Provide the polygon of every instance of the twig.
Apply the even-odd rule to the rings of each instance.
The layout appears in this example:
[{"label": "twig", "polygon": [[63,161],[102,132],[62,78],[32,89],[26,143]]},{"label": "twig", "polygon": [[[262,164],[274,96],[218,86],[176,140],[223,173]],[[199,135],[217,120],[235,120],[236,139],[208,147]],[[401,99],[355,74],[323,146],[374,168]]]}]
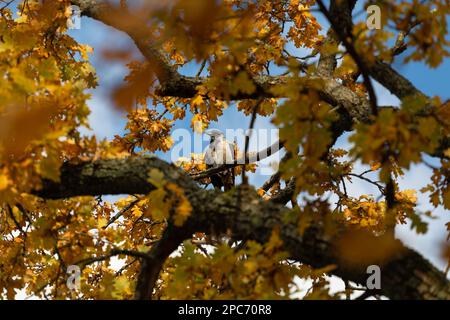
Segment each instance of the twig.
[{"label": "twig", "polygon": [[[279,169],[278,171],[269,178],[270,179],[266,181],[260,189],[264,190],[266,192],[276,183],[280,180],[281,176],[281,173]],[[286,152],[286,153],[281,160],[280,164],[281,163],[284,162],[293,156],[291,152]]]},{"label": "twig", "polygon": [[248,164],[260,161],[272,155],[281,150],[284,146],[283,142],[278,141],[267,148],[257,153],[255,157],[253,157],[247,154],[243,157],[236,159],[231,163],[222,165],[218,167],[205,170],[201,172],[192,174],[191,173],[190,177],[195,180],[201,180],[210,176],[221,172],[234,167],[244,164]]},{"label": "twig", "polygon": [[148,259],[152,257],[149,254],[137,251],[122,249],[113,249],[110,253],[103,255],[100,256],[83,259],[75,263],[76,265],[80,265],[83,267],[85,267],[90,264],[107,260],[114,256],[121,255],[133,256],[134,257],[144,259]]},{"label": "twig", "polygon": [[407,44],[405,43],[405,39],[415,27],[422,23],[422,21],[418,20],[416,20],[409,25],[407,30],[405,31],[400,31],[398,35],[394,46],[391,50],[392,56],[394,57],[404,52],[407,48]]},{"label": "twig", "polygon": [[129,204],[114,216],[109,220],[105,226],[103,226],[103,230],[107,228],[124,214],[141,200],[140,198],[137,198]]},{"label": "twig", "polygon": [[207,61],[207,59],[204,59],[200,67],[200,68],[197,73],[195,77],[196,79],[200,79],[199,78],[206,65]]},{"label": "twig", "polygon": [[[245,139],[245,143],[244,148],[245,152],[244,153],[245,157],[247,157],[249,147],[249,143],[253,130],[256,119],[257,114],[259,107],[263,101],[263,99],[259,99],[255,106],[254,106],[250,123],[248,132],[247,133]],[[242,168],[242,182],[245,186],[246,185],[248,184],[248,180],[246,174],[245,167],[245,163]]]},{"label": "twig", "polygon": [[134,259],[129,263],[120,268],[115,274],[117,276],[122,274],[123,272],[124,271],[129,267],[139,260],[137,257],[136,259]]},{"label": "twig", "polygon": [[367,178],[362,175],[360,175],[352,173],[348,173],[347,176],[357,177],[358,178],[376,186],[380,191],[380,192],[384,194],[385,190],[383,186],[378,183]]}]

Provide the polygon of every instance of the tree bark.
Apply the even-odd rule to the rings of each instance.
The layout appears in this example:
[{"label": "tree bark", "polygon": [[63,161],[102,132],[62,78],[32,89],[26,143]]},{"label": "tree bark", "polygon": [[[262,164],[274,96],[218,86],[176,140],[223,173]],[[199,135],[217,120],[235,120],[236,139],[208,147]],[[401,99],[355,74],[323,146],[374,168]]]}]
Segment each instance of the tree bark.
[{"label": "tree bark", "polygon": [[[156,256],[166,257],[185,239],[197,231],[218,235],[231,231],[232,237],[237,240],[253,240],[263,243],[267,241],[275,228],[279,229],[285,248],[290,254],[291,259],[319,268],[329,265],[338,266],[332,273],[344,279],[364,284],[368,276],[363,268],[358,271],[342,262],[335,247],[336,243],[347,230],[345,226],[340,226],[338,232],[332,236],[326,233],[324,226],[318,223],[311,226],[300,236],[297,223],[283,223],[283,215],[290,210],[282,204],[275,201],[262,201],[250,187],[242,186],[240,190],[224,193],[219,191],[202,189],[182,170],[157,158],[131,157],[132,158],[103,160],[73,164],[67,163],[62,167],[60,183],[45,180],[41,189],[34,192],[43,198],[54,199],[85,195],[122,194],[145,194],[156,188],[147,181],[147,173],[152,169],[160,170],[168,181],[175,183],[183,188],[193,208],[191,216],[177,232],[180,236],[160,250],[164,253]],[[450,283],[443,273],[439,271],[418,253],[399,243],[400,251],[387,263],[382,266],[382,293],[392,299],[450,299]],[[142,289],[142,294],[139,298],[148,297],[156,280],[154,272],[159,272],[163,260],[144,262],[143,269],[150,272],[140,274],[145,279],[140,283],[151,284]],[[151,262],[158,264],[152,266]]]}]

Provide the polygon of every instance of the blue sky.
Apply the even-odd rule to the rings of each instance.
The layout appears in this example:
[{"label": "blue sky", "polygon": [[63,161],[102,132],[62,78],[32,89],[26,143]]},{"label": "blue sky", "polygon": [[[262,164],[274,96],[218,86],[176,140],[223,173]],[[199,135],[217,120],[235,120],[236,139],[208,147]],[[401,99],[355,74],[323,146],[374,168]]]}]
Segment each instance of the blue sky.
[{"label": "blue sky", "polygon": [[[103,60],[102,51],[106,49],[116,49],[133,48],[136,58],[141,58],[130,39],[124,34],[91,19],[83,18],[80,30],[71,30],[70,34],[81,43],[90,45],[94,48],[94,52],[91,56],[91,62],[97,70],[100,86],[92,91],[92,98],[89,102],[92,112],[89,122],[94,130],[88,134],[95,134],[101,138],[111,138],[117,134],[123,134],[126,121],[124,114],[119,113],[111,101],[110,94],[114,87],[121,83],[128,71],[122,62]],[[419,209],[424,210],[432,210],[437,219],[430,221],[429,232],[425,235],[418,235],[411,231],[407,225],[398,227],[397,234],[403,241],[423,254],[442,270],[445,268],[445,263],[440,257],[439,248],[446,235],[445,223],[449,221],[449,213],[442,208],[434,209],[428,204],[427,196],[419,194]],[[430,69],[422,63],[411,63],[407,65],[403,65],[398,62],[394,64],[395,69],[411,80],[413,84],[429,96],[439,95],[443,100],[450,99],[449,81],[448,77],[450,73],[450,59],[447,58],[443,64],[437,69]],[[414,166],[400,181],[401,189],[421,189],[429,180],[431,172],[426,166]],[[224,113],[219,123],[213,123],[212,126],[223,130],[231,128],[248,128],[249,118],[238,112],[234,106],[230,106]],[[378,84],[375,84],[379,105],[398,105],[398,99],[392,95]],[[376,193],[369,184],[355,180],[353,184],[348,184],[349,192],[354,195],[370,193]],[[270,119],[259,117],[256,123],[256,128],[271,128]],[[256,174],[251,176],[251,182],[259,186],[267,177]],[[192,75],[196,73],[198,67],[191,65],[182,69],[183,73]],[[190,117],[176,124],[176,128],[189,128],[190,124]],[[349,146],[346,140],[348,134],[339,139],[337,146],[342,147]],[[361,166],[357,166],[355,172],[360,172],[365,169]],[[272,159],[268,159],[263,165],[267,165]],[[167,159],[167,155],[160,154],[161,157]],[[323,18],[319,19],[325,25]]]}]

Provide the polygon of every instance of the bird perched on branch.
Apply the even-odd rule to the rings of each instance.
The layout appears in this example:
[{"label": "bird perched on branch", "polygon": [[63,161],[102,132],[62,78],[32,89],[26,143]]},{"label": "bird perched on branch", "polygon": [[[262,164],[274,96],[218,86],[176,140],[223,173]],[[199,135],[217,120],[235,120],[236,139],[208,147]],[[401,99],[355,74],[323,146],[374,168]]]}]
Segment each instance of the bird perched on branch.
[{"label": "bird perched on branch", "polygon": [[[234,162],[236,155],[236,151],[235,144],[226,140],[223,133],[219,130],[215,129],[210,129],[205,132],[210,138],[210,143],[205,152],[205,162],[208,168],[213,168],[218,167],[224,164],[231,164]],[[225,191],[229,190],[233,187],[235,183],[234,168],[231,168],[210,176],[211,182],[216,189],[221,189],[223,185]]]}]

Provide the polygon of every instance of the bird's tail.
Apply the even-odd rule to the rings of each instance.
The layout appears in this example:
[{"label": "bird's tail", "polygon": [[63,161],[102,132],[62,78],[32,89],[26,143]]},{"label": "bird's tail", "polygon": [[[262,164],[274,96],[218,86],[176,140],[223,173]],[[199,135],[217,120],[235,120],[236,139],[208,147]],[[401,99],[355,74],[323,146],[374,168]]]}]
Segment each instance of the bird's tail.
[{"label": "bird's tail", "polygon": [[[237,140],[238,139],[234,138],[233,151],[233,159],[234,161],[238,159],[238,155]],[[234,166],[231,170],[231,175],[232,175],[231,179],[232,187],[235,186],[236,167],[237,166]]]}]

